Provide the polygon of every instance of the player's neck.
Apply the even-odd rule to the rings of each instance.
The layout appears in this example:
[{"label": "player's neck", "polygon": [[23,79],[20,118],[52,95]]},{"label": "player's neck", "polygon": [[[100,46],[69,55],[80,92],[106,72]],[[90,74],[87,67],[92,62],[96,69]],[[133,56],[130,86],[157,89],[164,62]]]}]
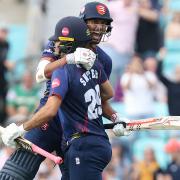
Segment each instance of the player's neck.
[{"label": "player's neck", "polygon": [[91,43],[89,45],[89,49],[92,49],[90,50],[95,51],[97,46],[97,44]]}]

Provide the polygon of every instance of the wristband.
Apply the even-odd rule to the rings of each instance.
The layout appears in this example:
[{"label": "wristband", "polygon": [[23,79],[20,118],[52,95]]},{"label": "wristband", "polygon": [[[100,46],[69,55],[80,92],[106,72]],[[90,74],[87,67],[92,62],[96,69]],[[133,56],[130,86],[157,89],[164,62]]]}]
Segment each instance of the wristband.
[{"label": "wristband", "polygon": [[114,113],[112,114],[110,119],[112,120],[110,121],[116,122],[118,115],[117,113]]}]

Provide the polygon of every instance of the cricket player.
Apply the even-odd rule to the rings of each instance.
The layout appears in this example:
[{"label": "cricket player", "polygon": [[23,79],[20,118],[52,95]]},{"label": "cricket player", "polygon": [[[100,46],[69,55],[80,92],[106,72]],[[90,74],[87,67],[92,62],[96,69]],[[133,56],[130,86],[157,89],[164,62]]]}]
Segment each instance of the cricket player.
[{"label": "cricket player", "polygon": [[[57,31],[61,33],[56,40],[55,45],[58,47],[57,43],[61,49],[61,54],[69,52],[69,53],[75,51],[74,53],[69,54],[65,56],[64,57],[67,63],[70,64],[82,61],[82,66],[86,69],[90,69],[94,63],[96,56],[91,50],[83,48],[78,48],[80,49],[74,50],[78,47],[84,47],[87,43],[91,41],[92,37],[91,39],[90,33],[87,26],[84,22],[84,21],[76,17],[68,17],[61,20],[57,23],[57,26],[55,32],[57,32]],[[8,172],[15,179],[34,179],[28,171],[30,171],[37,168],[36,172],[37,171],[39,167],[40,163],[34,163],[34,155],[32,156],[27,156],[30,157],[25,160],[22,166],[20,162],[19,163],[19,159],[21,161],[24,156],[23,157],[24,154],[19,152],[21,152],[21,150],[17,150],[16,154],[22,154],[17,157],[13,155],[14,159],[15,158],[13,162],[9,164],[9,160],[5,166],[7,168],[3,168],[1,172],[0,179],[7,178],[3,174]],[[30,132],[32,133],[27,134],[27,138],[32,139],[30,140],[34,141],[39,144],[44,148],[50,151],[51,152],[55,149],[56,149],[60,150],[57,152],[61,152],[61,147],[60,149],[61,141],[61,135],[62,133],[60,123],[59,121],[56,125],[56,119],[55,121],[54,119],[55,123],[50,123],[51,126],[52,124],[52,131],[48,133],[48,136],[45,136],[44,139],[41,139],[43,133],[40,133],[45,129],[35,129]],[[63,28],[69,29],[69,33],[64,34]],[[24,173],[23,170],[21,172],[22,167],[23,166],[24,166],[28,173]],[[55,135],[52,133],[56,133],[56,138],[58,139],[51,138]],[[46,141],[53,143],[47,146]],[[10,168],[13,167],[17,169],[14,169],[15,174],[13,174],[13,170]],[[38,136],[36,138],[36,132],[39,132]],[[39,158],[36,157],[36,159],[42,158],[39,155]],[[81,30],[81,34],[79,33],[79,29]],[[54,126],[56,126],[56,129],[54,129]],[[20,164],[21,168],[18,168]],[[13,163],[14,163],[15,166],[13,166]],[[35,174],[37,173],[33,173],[33,175]],[[43,140],[44,142],[41,141]]]},{"label": "cricket player", "polygon": [[[109,78],[111,72],[112,62],[109,56],[101,49],[96,45],[101,41],[103,36],[109,35],[111,31],[111,27],[110,25],[112,21],[109,12],[107,8],[104,4],[96,2],[92,2],[87,4],[83,7],[81,11],[80,16],[88,25],[92,35],[93,40],[91,41],[91,45],[93,49],[98,55],[98,61],[102,64],[106,74]],[[44,159],[43,157],[35,155],[32,153],[22,149],[19,149],[12,155],[5,165],[0,173],[0,178],[3,174],[4,177],[15,177],[21,170],[22,177],[21,175],[21,179],[33,179],[38,170],[39,166]],[[56,150],[57,154],[61,156],[62,155],[61,150],[59,145],[61,142],[61,134],[62,134],[59,130],[61,126],[58,119],[58,116],[56,116],[53,121],[44,124],[41,128],[37,128],[30,131],[25,135],[26,138],[34,143],[50,152]],[[58,67],[66,63],[65,59],[59,60],[59,56],[58,52],[54,48],[54,41],[50,41],[47,46],[43,52],[43,55],[38,67],[38,70],[36,76],[37,82],[41,82],[47,80],[47,85],[47,89],[45,93],[45,97],[41,99],[40,107],[41,107],[47,102],[49,92],[49,88],[51,83],[48,79],[53,70]],[[119,115],[114,111],[110,108],[108,103],[104,101],[103,104],[104,105],[103,114],[108,118],[114,121],[119,119]],[[125,135],[129,133],[125,131],[122,126],[119,133],[119,128],[113,130],[118,135]],[[109,111],[105,115],[104,111]],[[63,176],[63,170],[62,173]]]},{"label": "cricket player", "polygon": [[[65,139],[69,146],[66,153],[65,163],[69,171],[69,180],[82,180],[89,179],[98,180],[102,179],[102,172],[111,159],[111,146],[109,142],[108,137],[103,126],[101,100],[104,101],[113,97],[113,91],[111,86],[100,62],[96,59],[93,66],[88,71],[82,66],[74,64],[67,64],[63,67],[57,69],[52,73],[50,94],[45,105],[28,121],[19,126],[13,123],[6,127],[6,129],[2,134],[2,139],[5,144],[11,146],[16,145],[14,139],[25,134],[25,132],[34,128],[39,127],[44,123],[50,121],[58,112],[63,129]],[[66,17],[57,23],[54,36],[49,39],[56,41],[61,38],[60,43],[61,45],[65,39],[74,38],[74,42],[76,40],[76,36],[74,32],[81,31],[81,38],[84,43],[84,45],[90,41],[90,33],[88,32],[88,28],[84,29],[78,24],[78,21],[84,22],[83,20],[73,17]],[[65,27],[69,29],[69,35],[64,37],[62,29]],[[69,43],[65,41],[63,47],[67,49],[70,47]],[[83,38],[83,31],[87,33],[84,36]],[[88,43],[85,47],[89,48]],[[75,44],[81,43],[76,41]],[[74,22],[76,26],[72,26]],[[91,61],[94,61],[93,57]],[[65,21],[64,24],[61,22]],[[85,23],[83,24],[87,27]]]}]

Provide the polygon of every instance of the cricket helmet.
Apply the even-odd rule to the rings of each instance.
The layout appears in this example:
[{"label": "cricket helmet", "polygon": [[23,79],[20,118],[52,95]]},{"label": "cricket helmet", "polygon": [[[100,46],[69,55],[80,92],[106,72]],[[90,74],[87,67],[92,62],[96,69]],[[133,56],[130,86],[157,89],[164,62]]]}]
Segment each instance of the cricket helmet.
[{"label": "cricket helmet", "polygon": [[71,16],[67,16],[69,17],[65,17],[58,21],[55,28],[55,32],[53,36],[48,39],[51,41],[60,41],[60,44],[61,52],[67,53],[75,51],[76,48],[79,47],[83,47],[89,42],[92,40],[89,29],[88,28],[85,22],[81,19],[77,17]]},{"label": "cricket helmet", "polygon": [[85,20],[85,21],[91,19],[101,19],[105,20],[110,24],[113,20],[110,15],[110,14],[109,10],[105,4],[97,2],[92,2],[88,3],[81,9],[79,17]]}]

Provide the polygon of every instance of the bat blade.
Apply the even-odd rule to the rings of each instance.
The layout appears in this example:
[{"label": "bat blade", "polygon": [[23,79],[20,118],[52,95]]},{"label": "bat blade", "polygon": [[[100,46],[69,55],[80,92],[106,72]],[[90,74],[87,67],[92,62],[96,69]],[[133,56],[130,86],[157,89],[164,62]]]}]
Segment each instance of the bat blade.
[{"label": "bat blade", "polygon": [[166,116],[168,117],[163,117],[159,118],[156,122],[149,124],[150,129],[155,130],[180,130],[180,116]]},{"label": "bat blade", "polygon": [[128,130],[131,131],[148,130],[180,130],[180,116],[167,116],[163,117],[158,117],[145,119],[139,120],[132,120],[132,121],[128,123],[122,122],[118,122],[109,124],[105,124],[104,127],[106,129],[112,129],[115,125],[119,123],[124,125],[123,126]]}]

